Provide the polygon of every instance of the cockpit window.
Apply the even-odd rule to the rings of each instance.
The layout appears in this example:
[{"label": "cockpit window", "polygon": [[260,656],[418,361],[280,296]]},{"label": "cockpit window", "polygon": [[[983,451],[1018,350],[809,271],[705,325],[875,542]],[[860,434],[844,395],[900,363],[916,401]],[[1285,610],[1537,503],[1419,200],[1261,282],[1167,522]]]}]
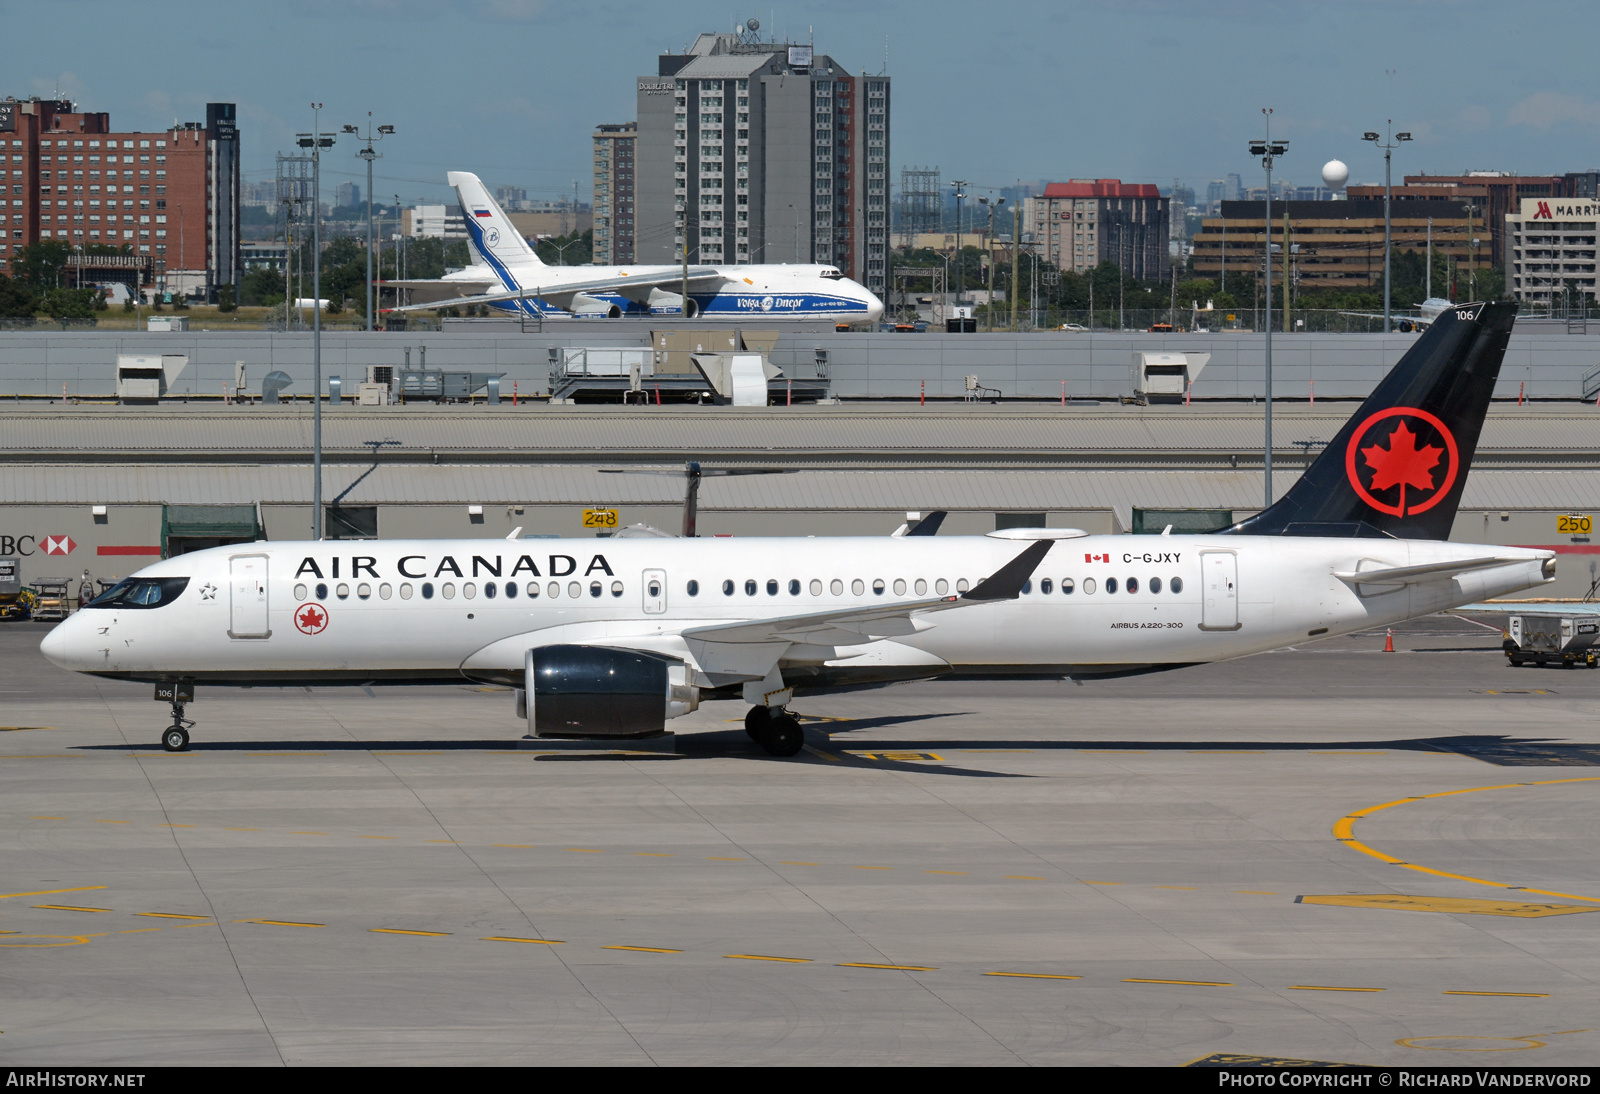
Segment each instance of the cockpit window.
[{"label": "cockpit window", "polygon": [[103,608],[141,610],[161,607],[175,600],[185,589],[189,581],[189,577],[173,577],[169,578],[130,578],[117,583],[85,607],[92,608]]},{"label": "cockpit window", "polygon": [[835,268],[826,268],[821,271],[821,276],[828,279],[842,279],[844,275],[841,271]]}]

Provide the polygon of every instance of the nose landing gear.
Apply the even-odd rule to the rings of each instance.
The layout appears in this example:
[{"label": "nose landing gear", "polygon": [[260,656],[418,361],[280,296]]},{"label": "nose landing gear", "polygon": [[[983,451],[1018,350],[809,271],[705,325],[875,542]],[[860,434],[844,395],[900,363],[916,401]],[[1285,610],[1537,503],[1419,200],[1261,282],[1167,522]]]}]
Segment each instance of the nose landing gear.
[{"label": "nose landing gear", "polygon": [[162,734],[162,746],[168,752],[187,751],[190,739],[188,730],[196,723],[184,717],[186,703],[194,700],[194,681],[174,681],[155,684],[155,701],[168,703],[171,709],[172,723]]},{"label": "nose landing gear", "polygon": [[187,750],[189,743],[188,727],[192,727],[194,723],[183,718],[183,703],[173,703],[173,724],[164,731],[162,741],[164,749],[169,752],[181,752]]},{"label": "nose landing gear", "polygon": [[782,757],[792,757],[800,751],[804,744],[803,731],[797,719],[784,708],[777,708],[777,713],[773,714],[773,708],[755,706],[748,711],[745,720],[745,728],[748,735],[770,755]]}]

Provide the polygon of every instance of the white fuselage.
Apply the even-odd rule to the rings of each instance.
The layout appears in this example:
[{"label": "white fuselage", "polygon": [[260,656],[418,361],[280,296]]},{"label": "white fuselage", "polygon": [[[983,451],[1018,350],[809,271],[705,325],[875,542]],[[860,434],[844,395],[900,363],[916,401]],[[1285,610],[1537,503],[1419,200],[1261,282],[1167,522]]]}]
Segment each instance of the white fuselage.
[{"label": "white fuselage", "polygon": [[[497,259],[486,266],[473,266],[445,278],[480,284],[488,270],[509,290],[526,290],[527,298],[494,302],[489,306],[505,311],[552,316],[602,315],[613,305],[624,315],[681,314],[680,288],[675,278],[676,266],[556,266],[506,263]],[[710,291],[692,280],[689,291],[700,315],[711,317],[808,318],[849,322],[875,322],[883,316],[884,304],[862,284],[840,276],[823,276],[822,266],[767,264],[717,267],[722,284]],[[658,287],[638,292],[596,292],[566,310],[539,299],[539,293],[558,293],[562,286],[631,277],[650,279]]]},{"label": "white fuselage", "polygon": [[[458,681],[467,678],[519,685],[527,649],[563,642],[655,650],[698,665],[682,631],[702,626],[892,604],[966,590],[1017,556],[1028,544],[1002,538],[954,537],[460,540],[263,542],[210,549],[160,561],[134,577],[186,577],[188,585],[168,603],[154,608],[88,608],[52,630],[41,648],[53,663],[78,671],[140,680],[183,679],[231,685]],[[915,633],[833,648],[797,645],[778,665],[793,687],[828,686],[955,673],[994,675],[1098,675],[1228,659],[1322,636],[1383,625],[1543,584],[1549,551],[1428,541],[1172,535],[1082,537],[1056,542],[1020,598],[917,615]],[[1514,561],[1405,585],[1357,587],[1333,574],[1344,571],[1413,567],[1488,556]]]}]

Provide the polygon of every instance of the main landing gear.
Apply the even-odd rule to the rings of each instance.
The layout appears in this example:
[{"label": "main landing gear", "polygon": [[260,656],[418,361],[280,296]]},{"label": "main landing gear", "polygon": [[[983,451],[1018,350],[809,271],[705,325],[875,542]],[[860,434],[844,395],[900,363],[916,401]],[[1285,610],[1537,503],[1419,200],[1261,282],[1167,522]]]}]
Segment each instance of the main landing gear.
[{"label": "main landing gear", "polygon": [[777,713],[765,706],[755,706],[748,711],[745,720],[746,733],[767,753],[774,756],[789,757],[796,755],[804,745],[804,734],[797,719],[783,708],[777,708]]}]

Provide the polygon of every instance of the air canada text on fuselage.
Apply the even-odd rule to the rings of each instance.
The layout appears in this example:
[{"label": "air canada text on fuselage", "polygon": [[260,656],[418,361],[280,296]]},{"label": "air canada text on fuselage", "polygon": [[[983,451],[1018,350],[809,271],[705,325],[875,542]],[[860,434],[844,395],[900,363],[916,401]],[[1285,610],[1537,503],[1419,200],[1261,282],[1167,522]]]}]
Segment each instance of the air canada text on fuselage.
[{"label": "air canada text on fuselage", "polygon": [[[423,554],[405,554],[392,563],[393,573],[383,572],[391,564],[371,555],[358,555],[322,557],[304,556],[294,574],[296,578],[307,576],[332,579],[368,577],[376,579],[395,577],[415,579],[434,578],[446,575],[457,577],[565,577],[578,573],[579,563],[575,556],[564,554],[542,556],[543,568],[532,554],[473,554],[431,556]],[[597,572],[615,577],[614,571],[603,554],[591,556],[581,575],[586,577]]]}]

